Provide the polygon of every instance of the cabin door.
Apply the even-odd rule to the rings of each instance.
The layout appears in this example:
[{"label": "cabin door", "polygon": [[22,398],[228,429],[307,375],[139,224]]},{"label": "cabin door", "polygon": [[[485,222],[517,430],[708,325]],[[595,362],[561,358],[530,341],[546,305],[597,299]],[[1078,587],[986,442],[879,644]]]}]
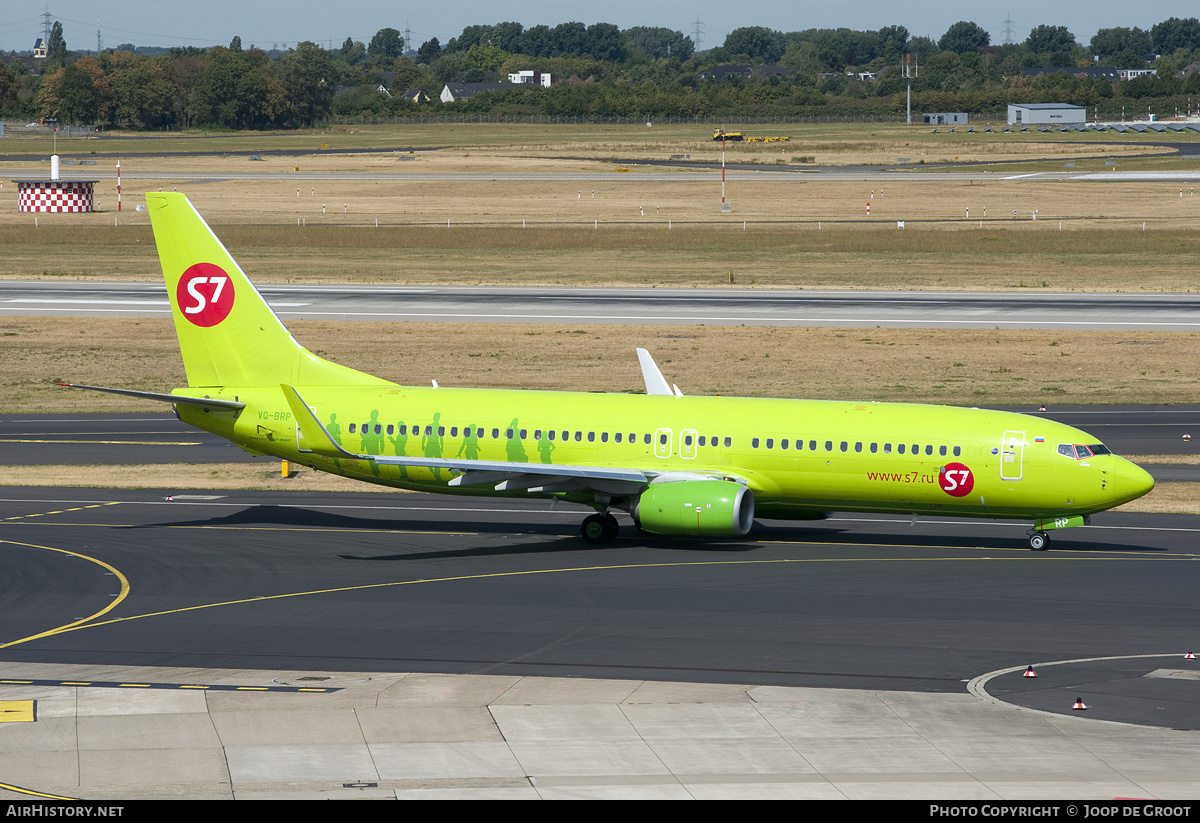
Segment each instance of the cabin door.
[{"label": "cabin door", "polygon": [[654,453],[657,458],[669,458],[672,453],[672,443],[673,431],[669,428],[659,428],[655,431],[654,438]]},{"label": "cabin door", "polygon": [[1025,442],[1025,433],[1016,431],[1005,431],[1002,437],[1000,453],[1000,461],[1001,479],[1008,481],[1018,481],[1022,479],[1023,471],[1023,454]]},{"label": "cabin door", "polygon": [[679,445],[679,456],[685,459],[695,459],[697,452],[697,446],[698,434],[695,429],[685,429],[681,431]]}]

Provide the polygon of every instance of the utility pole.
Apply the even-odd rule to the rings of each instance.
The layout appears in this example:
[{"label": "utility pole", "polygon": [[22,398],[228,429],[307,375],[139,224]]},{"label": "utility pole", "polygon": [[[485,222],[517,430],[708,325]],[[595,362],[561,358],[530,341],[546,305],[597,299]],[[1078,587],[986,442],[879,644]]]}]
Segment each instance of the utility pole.
[{"label": "utility pole", "polygon": [[912,79],[918,75],[918,56],[914,54],[905,54],[903,57],[903,75],[907,82],[906,124],[912,126],[911,111],[911,89]]}]

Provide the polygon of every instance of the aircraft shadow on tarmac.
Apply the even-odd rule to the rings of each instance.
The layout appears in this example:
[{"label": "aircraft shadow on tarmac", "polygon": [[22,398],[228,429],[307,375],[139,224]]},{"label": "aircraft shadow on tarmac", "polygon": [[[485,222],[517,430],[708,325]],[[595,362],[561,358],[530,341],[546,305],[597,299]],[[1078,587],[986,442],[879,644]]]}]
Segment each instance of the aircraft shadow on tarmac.
[{"label": "aircraft shadow on tarmac", "polygon": [[[775,521],[756,523],[749,539],[693,539],[655,536],[638,532],[632,525],[623,522],[618,540],[608,548],[620,549],[640,545],[662,550],[684,550],[692,552],[745,553],[762,549],[764,541],[797,542],[829,545],[897,547],[915,546],[952,549],[1028,550],[1023,537],[985,535],[935,535],[911,532],[905,527],[882,533],[868,533],[832,523],[811,526]],[[420,516],[405,519],[365,517],[291,506],[257,505],[219,516],[129,526],[121,528],[137,528],[275,526],[282,528],[372,533],[461,533],[466,531],[483,536],[514,537],[513,521],[478,521]],[[373,560],[408,560],[437,558],[597,551],[599,547],[588,544],[573,534],[548,542],[512,543],[502,546],[482,546],[444,551],[369,556],[341,555],[346,559]],[[1165,548],[1113,542],[1094,543],[1074,538],[1058,540],[1052,549],[1076,552],[1167,552]],[[521,524],[515,536],[560,536],[564,527],[574,532],[574,524],[552,524],[531,520]]]}]

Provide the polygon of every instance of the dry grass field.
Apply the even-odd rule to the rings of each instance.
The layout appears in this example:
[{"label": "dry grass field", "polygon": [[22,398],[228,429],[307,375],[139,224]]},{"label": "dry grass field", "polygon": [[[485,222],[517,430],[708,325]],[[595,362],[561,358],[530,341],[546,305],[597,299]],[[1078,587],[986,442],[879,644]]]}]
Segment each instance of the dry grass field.
[{"label": "dry grass field", "polygon": [[[705,126],[576,126],[488,125],[348,126],[310,134],[244,134],[59,141],[62,157],[92,159],[107,173],[120,149],[169,154],[122,158],[124,209],[117,215],[113,179],[101,179],[95,215],[21,215],[10,178],[44,175],[48,138],[16,136],[0,142],[0,153],[25,153],[30,159],[0,161],[0,278],[155,280],[160,277],[147,215],[133,210],[146,190],[186,191],[253,279],[266,282],[507,285],[720,286],[733,275],[737,287],[1192,292],[1200,286],[1200,198],[1180,184],[1002,179],[1013,171],[1104,171],[1110,159],[1121,169],[1190,170],[1197,164],[1157,145],[1192,142],[1186,135],[931,134],[929,128],[882,125],[730,125],[750,135],[790,135],[788,144],[730,144],[727,160],[798,167],[905,163],[886,184],[797,173],[765,180],[730,179],[726,191],[734,212],[720,214],[720,148]],[[688,393],[933,402],[970,405],[1112,402],[1195,402],[1200,395],[1200,335],[1091,332],[966,331],[338,323],[297,322],[292,329],[308,347],[332,359],[410,384],[618,391],[641,390],[633,345],[650,347],[669,379]],[[184,383],[170,322],[154,320],[0,318],[0,412],[136,410],[137,401],[54,388],[57,379],[160,391]],[[187,469],[188,483],[197,487],[335,488],[339,478],[306,477],[285,481],[265,465]],[[0,483],[100,482],[96,468],[0,467]],[[1191,484],[1167,484],[1135,506],[1190,512],[1198,496]],[[972,164],[992,178],[974,182],[909,175],[941,162]],[[176,467],[145,467],[103,484],[178,485]],[[702,181],[681,178],[701,170],[647,165],[677,154],[709,166]],[[600,181],[507,179],[512,174],[600,175]],[[92,167],[65,166],[67,175],[86,178]],[[438,175],[474,175],[472,179],[426,179]],[[362,172],[388,179],[349,180]]]},{"label": "dry grass field", "polygon": [[[344,127],[324,134],[244,135],[61,142],[63,157],[88,158],[90,151],[297,151],[293,154],[124,157],[123,211],[115,212],[115,181],[105,177],[98,186],[98,213],[37,216],[18,213],[12,182],[0,190],[0,278],[158,279],[148,216],[133,210],[145,191],[163,188],[185,191],[251,273],[260,281],[662,286],[720,285],[733,274],[739,286],[794,288],[1010,289],[1191,291],[1200,259],[1192,239],[1200,228],[1200,196],[1172,182],[1109,183],[1006,179],[1009,161],[1103,171],[1106,158],[1116,158],[1120,168],[1186,169],[1197,164],[1150,142],[1183,143],[1187,137],[1171,134],[1140,138],[1093,135],[930,134],[928,128],[887,125],[743,127],[749,134],[789,134],[788,144],[734,144],[729,161],[786,162],[801,156],[832,167],[912,159],[886,183],[825,178],[803,173],[727,182],[733,213],[721,215],[719,155],[704,126],[509,126],[495,125]],[[909,175],[922,159],[981,163],[995,179],[964,181]],[[709,164],[706,171],[639,164],[630,160],[665,160],[675,153]],[[4,178],[45,174],[45,161],[5,161]],[[577,175],[600,174],[600,181],[507,179],[510,174]],[[101,154],[96,169],[111,175],[115,154]],[[6,146],[36,145],[45,138],[6,139]],[[86,176],[92,168],[65,166],[68,175]],[[350,180],[350,174],[389,175],[388,179]],[[430,180],[438,174],[473,175],[472,179]],[[295,171],[327,175],[318,180],[300,179]],[[355,155],[351,150],[391,148],[388,152]],[[240,180],[238,174],[264,174],[268,179]],[[679,179],[699,171],[705,180]]]},{"label": "dry grass field", "polygon": [[[1200,333],[1145,333],[1066,331],[876,329],[409,323],[295,321],[288,326],[310,350],[336,361],[403,384],[498,388],[626,392],[643,390],[634,346],[650,349],[668,378],[686,393],[749,396],[920,402],[972,405],[1067,403],[1188,403],[1200,396]],[[56,380],[157,391],[185,385],[173,330],[167,319],[73,318],[68,324],[51,318],[0,318],[3,393],[0,414],[44,408],[59,411],[138,410],[146,406],[133,399],[54,387]]]}]

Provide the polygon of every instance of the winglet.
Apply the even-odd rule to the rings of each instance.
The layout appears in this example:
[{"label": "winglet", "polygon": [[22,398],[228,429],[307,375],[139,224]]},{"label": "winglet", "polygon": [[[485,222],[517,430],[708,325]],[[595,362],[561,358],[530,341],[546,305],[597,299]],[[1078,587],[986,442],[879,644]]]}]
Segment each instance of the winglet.
[{"label": "winglet", "polygon": [[295,388],[286,384],[279,384],[291,409],[303,442],[304,450],[325,456],[356,458],[362,457],[347,451],[337,444],[299,395]]},{"label": "winglet", "polygon": [[657,366],[649,352],[643,348],[636,348],[646,388],[646,395],[665,395],[670,396],[675,394]]}]

